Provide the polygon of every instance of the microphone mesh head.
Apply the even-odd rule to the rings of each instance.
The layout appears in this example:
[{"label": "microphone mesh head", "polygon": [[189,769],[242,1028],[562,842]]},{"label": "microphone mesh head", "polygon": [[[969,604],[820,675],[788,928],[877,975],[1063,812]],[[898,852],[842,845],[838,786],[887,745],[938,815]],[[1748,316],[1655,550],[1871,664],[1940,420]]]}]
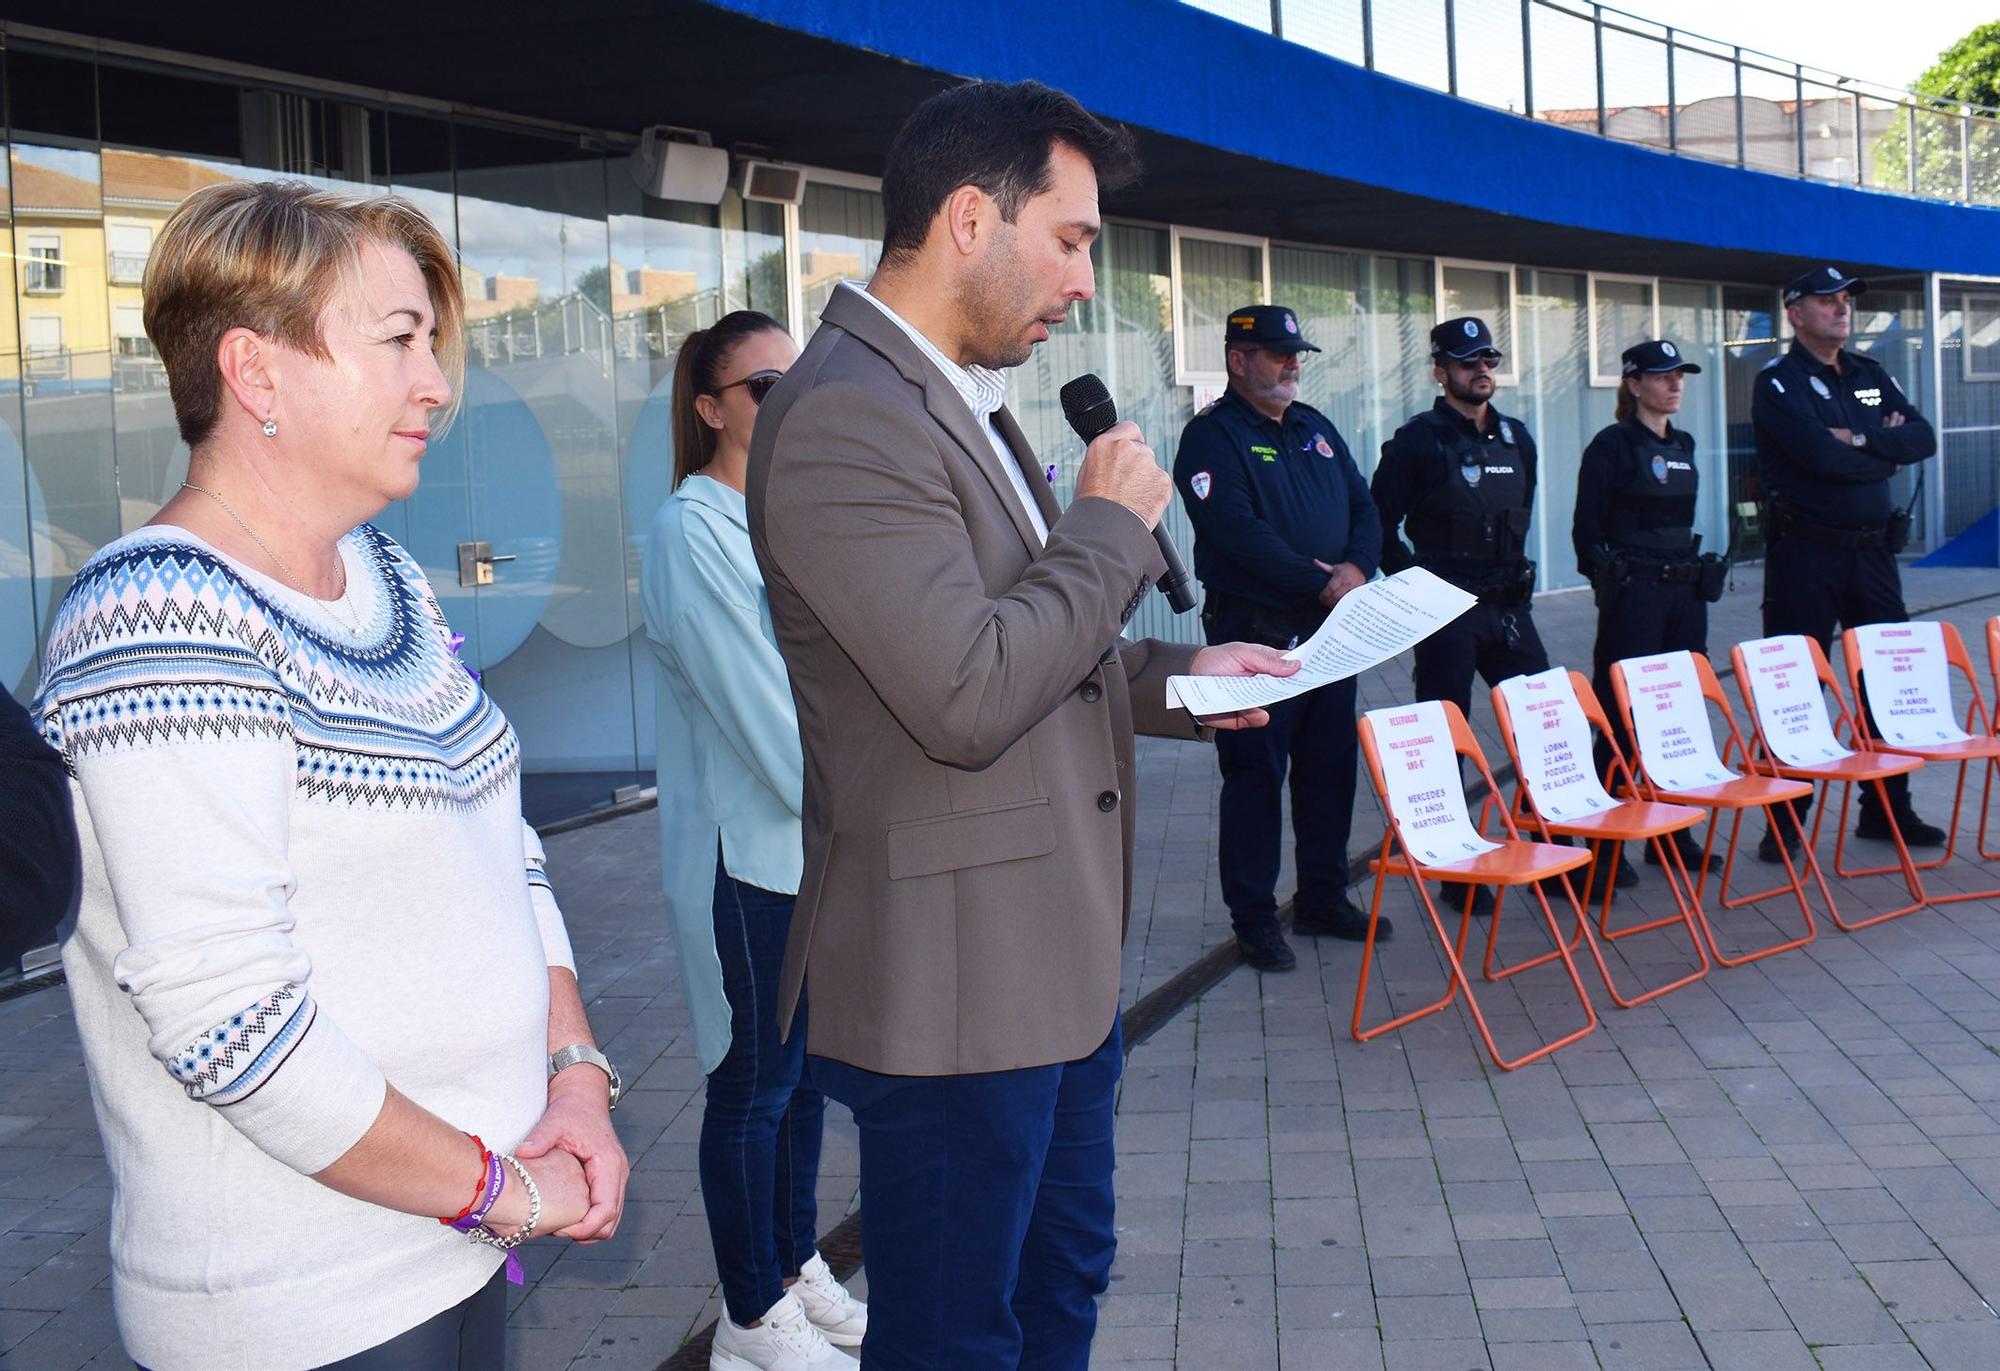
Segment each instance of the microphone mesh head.
[{"label": "microphone mesh head", "polygon": [[1060,402],[1066,416],[1073,421],[1080,415],[1110,399],[1108,389],[1099,377],[1093,373],[1087,373],[1071,380],[1062,386],[1059,393]]},{"label": "microphone mesh head", "polygon": [[1061,387],[1059,397],[1065,416],[1073,430],[1087,443],[1118,422],[1116,405],[1104,383],[1094,374],[1087,373],[1073,379]]}]

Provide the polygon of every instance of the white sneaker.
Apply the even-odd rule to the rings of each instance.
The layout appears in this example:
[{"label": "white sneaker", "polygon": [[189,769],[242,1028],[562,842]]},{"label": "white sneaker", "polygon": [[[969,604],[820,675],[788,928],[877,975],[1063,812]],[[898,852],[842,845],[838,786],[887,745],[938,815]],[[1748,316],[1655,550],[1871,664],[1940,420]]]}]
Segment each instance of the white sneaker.
[{"label": "white sneaker", "polygon": [[747,1328],[734,1324],[725,1310],[719,1317],[713,1339],[710,1364],[711,1371],[854,1371],[856,1360],[835,1349],[805,1316],[805,1312],[790,1289],[766,1312],[759,1326]]},{"label": "white sneaker", "polygon": [[817,1253],[801,1267],[798,1281],[789,1289],[810,1322],[837,1348],[859,1348],[867,1328],[867,1306],[837,1281],[821,1256]]}]

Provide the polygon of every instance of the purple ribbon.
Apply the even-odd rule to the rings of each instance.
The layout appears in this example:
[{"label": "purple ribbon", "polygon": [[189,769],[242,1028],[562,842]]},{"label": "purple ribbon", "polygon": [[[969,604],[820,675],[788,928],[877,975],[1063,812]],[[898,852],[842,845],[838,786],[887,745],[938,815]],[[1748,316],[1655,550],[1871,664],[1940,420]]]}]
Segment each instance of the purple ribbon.
[{"label": "purple ribbon", "polygon": [[[450,634],[448,642],[450,653],[456,657],[460,655],[460,651],[466,640],[465,635],[461,632],[454,631]],[[461,665],[468,675],[476,682],[481,680],[481,672],[461,663]]]},{"label": "purple ribbon", "polygon": [[471,1211],[450,1225],[456,1232],[467,1233],[482,1226],[504,1187],[505,1175],[504,1165],[499,1155],[488,1152],[488,1173],[484,1190],[479,1201]]},{"label": "purple ribbon", "polygon": [[1045,470],[1048,483],[1052,486],[1057,483],[1058,473],[1058,466],[1054,463],[1047,465]]}]

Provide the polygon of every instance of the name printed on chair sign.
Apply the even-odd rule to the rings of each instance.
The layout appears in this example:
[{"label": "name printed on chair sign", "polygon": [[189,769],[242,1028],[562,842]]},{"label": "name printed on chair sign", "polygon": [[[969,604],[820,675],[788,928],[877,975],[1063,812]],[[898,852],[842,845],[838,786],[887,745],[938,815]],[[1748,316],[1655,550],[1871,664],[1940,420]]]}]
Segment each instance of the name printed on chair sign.
[{"label": "name printed on chair sign", "polygon": [[1948,663],[1940,624],[1928,620],[1905,623],[1860,626],[1854,631],[1861,656],[1861,679],[1876,734],[1893,745],[1919,746],[1966,741],[1970,735],[1959,726],[1953,714]]},{"label": "name printed on chair sign", "polygon": [[1590,729],[1565,668],[1554,668],[1537,674],[1516,676],[1499,683],[1508,706],[1523,783],[1536,810],[1548,820],[1563,822],[1616,808],[1617,803],[1604,790],[1593,764]]},{"label": "name printed on chair sign", "polygon": [[1803,767],[1839,760],[1853,753],[1837,741],[1808,643],[1804,635],[1787,635],[1745,642],[1741,647],[1751,674],[1750,693],[1762,737],[1772,753],[1784,764]]},{"label": "name printed on chair sign", "polygon": [[1644,773],[1655,786],[1664,791],[1688,791],[1737,779],[1737,774],[1721,763],[1691,653],[1677,652],[1625,659],[1621,663],[1631,704],[1634,728]]},{"label": "name printed on chair sign", "polygon": [[1388,809],[1403,842],[1418,863],[1425,866],[1445,865],[1475,857],[1500,846],[1477,833],[1469,818],[1448,719],[1440,702],[1428,701],[1413,705],[1368,711],[1366,715],[1374,732],[1387,792]]}]

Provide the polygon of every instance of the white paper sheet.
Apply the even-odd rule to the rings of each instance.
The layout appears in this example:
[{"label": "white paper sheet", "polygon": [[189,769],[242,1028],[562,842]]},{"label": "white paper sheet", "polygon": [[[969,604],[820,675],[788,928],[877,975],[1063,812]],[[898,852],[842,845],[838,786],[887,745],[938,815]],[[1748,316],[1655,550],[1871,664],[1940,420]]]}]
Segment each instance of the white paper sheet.
[{"label": "white paper sheet", "polygon": [[1954,717],[1950,685],[1950,672],[1940,625],[1929,620],[1904,623],[1860,626],[1855,632],[1861,658],[1862,683],[1877,735],[1893,744],[1918,746],[1963,741],[1969,737]]},{"label": "white paper sheet", "polygon": [[1167,683],[1167,704],[1203,716],[1261,707],[1358,674],[1397,656],[1477,604],[1475,597],[1421,568],[1412,567],[1394,576],[1364,584],[1340,598],[1313,637],[1284,655],[1303,664],[1299,672],[1289,677],[1173,676]]},{"label": "white paper sheet", "polygon": [[1721,763],[1690,652],[1678,652],[1624,659],[1622,665],[1632,707],[1634,727],[1645,775],[1658,788],[1668,791],[1686,791],[1730,781],[1738,776]]},{"label": "white paper sheet", "polygon": [[1803,767],[1838,760],[1853,753],[1838,742],[1812,659],[1809,640],[1800,634],[1745,641],[1741,646],[1751,678],[1748,683],[1762,737],[1773,754],[1784,764]]},{"label": "white paper sheet", "polygon": [[1593,765],[1591,731],[1565,669],[1555,668],[1537,674],[1516,676],[1499,683],[1508,706],[1523,781],[1536,810],[1549,821],[1564,822],[1617,808],[1617,803],[1604,789]]},{"label": "white paper sheet", "polygon": [[1498,848],[1499,844],[1480,837],[1470,820],[1449,725],[1440,701],[1368,711],[1387,788],[1389,811],[1405,844],[1419,863],[1430,867],[1464,860]]}]

